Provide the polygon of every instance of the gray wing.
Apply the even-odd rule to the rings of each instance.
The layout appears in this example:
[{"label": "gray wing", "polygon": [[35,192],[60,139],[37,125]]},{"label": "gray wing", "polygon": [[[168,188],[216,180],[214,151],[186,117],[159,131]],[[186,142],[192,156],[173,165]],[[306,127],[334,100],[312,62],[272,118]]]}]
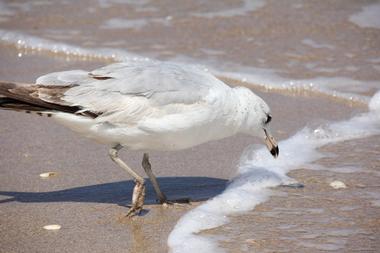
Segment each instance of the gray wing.
[{"label": "gray wing", "polygon": [[[37,79],[36,83],[42,86],[70,86],[70,88],[64,90],[64,94],[60,94],[59,98],[59,102],[63,104],[80,107],[84,111],[90,111],[98,114],[107,115],[124,112],[132,115],[138,111],[142,116],[141,111],[148,107],[153,107],[157,108],[175,104],[190,105],[203,101],[213,87],[218,86],[226,86],[225,84],[207,72],[197,67],[158,62],[124,62],[109,65],[90,72],[77,70],[53,73],[43,76]],[[56,95],[51,97],[45,88],[44,93],[38,94],[41,98],[49,102],[56,102]]]},{"label": "gray wing", "polygon": [[90,72],[90,76],[97,78],[103,78],[104,82],[100,85],[108,90],[112,92],[119,92],[126,95],[145,96],[158,104],[173,103],[182,103],[189,104],[200,100],[206,95],[217,79],[215,77],[199,68],[190,66],[184,66],[176,64],[159,62],[142,62],[138,63],[116,63]]}]

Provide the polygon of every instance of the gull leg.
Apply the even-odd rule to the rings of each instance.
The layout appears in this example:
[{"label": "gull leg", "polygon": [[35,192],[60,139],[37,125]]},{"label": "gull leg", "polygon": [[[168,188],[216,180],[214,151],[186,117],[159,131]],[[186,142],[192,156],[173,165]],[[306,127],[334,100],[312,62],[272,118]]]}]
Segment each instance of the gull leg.
[{"label": "gull leg", "polygon": [[144,153],[142,163],[142,167],[143,167],[151,182],[153,186],[159,201],[161,204],[166,203],[167,203],[167,199],[165,195],[161,190],[160,188],[157,180],[151,169],[151,165],[149,161],[149,157],[148,153]]},{"label": "gull leg", "polygon": [[128,212],[126,216],[131,217],[141,212],[144,203],[145,197],[145,184],[144,179],[140,176],[118,157],[118,153],[123,147],[119,144],[109,150],[109,155],[112,160],[131,175],[133,176],[135,182],[135,186],[133,190],[132,201],[132,206]]},{"label": "gull leg", "polygon": [[157,196],[160,203],[161,204],[172,204],[185,203],[189,203],[190,199],[189,198],[185,198],[174,200],[168,200],[164,193],[161,190],[155,175],[153,174],[149,160],[149,156],[148,153],[144,153],[142,163],[142,167],[143,167],[151,182],[153,186]]}]

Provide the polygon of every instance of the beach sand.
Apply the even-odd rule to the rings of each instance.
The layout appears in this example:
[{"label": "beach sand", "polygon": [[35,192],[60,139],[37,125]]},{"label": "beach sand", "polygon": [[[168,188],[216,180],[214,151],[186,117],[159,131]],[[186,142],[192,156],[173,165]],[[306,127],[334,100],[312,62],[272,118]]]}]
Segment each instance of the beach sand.
[{"label": "beach sand", "polygon": [[[146,201],[142,215],[131,219],[124,218],[130,203],[133,184],[129,176],[109,159],[107,147],[81,137],[46,117],[0,110],[0,253],[37,252],[168,252],[167,239],[180,217],[190,210],[222,192],[230,180],[236,175],[240,157],[247,146],[254,145],[261,147],[265,144],[261,140],[241,135],[176,152],[150,152],[152,168],[169,199],[188,197],[192,198],[192,204],[166,207],[156,204],[154,191],[148,181]],[[320,77],[339,84],[331,90],[354,93],[371,97],[378,89],[379,63],[379,43],[380,34],[376,28],[363,28],[349,21],[348,17],[362,10],[358,1],[301,1],[288,4],[284,1],[264,1],[265,5],[259,9],[230,16],[217,11],[213,19],[197,15],[213,9],[212,4],[199,5],[186,3],[176,6],[159,1],[143,6],[121,8],[116,4],[108,6],[93,6],[85,0],[75,5],[62,2],[53,5],[40,3],[37,7],[27,2],[13,4],[20,7],[21,18],[0,9],[1,35],[4,29],[86,48],[124,48],[131,52],[154,58],[195,62],[202,64],[220,65],[223,71],[229,70],[229,62],[234,62],[232,71],[245,72],[244,66],[273,71],[286,79],[313,80]],[[380,252],[380,136],[371,137],[332,144],[320,149],[329,155],[309,166],[294,168],[289,175],[304,184],[304,188],[275,187],[269,200],[249,212],[230,217],[230,223],[217,228],[200,232],[207,237],[216,238],[222,248],[229,252]],[[223,77],[230,86],[241,85],[250,87],[270,105],[273,117],[272,131],[277,140],[285,140],[306,126],[313,128],[329,122],[344,120],[367,111],[367,105],[341,98],[301,89],[265,89],[258,83],[241,82]],[[45,48],[41,50],[25,46],[21,43],[3,40],[0,46],[0,80],[33,83],[37,77],[50,72],[74,69],[90,70],[112,62],[112,57],[77,56]],[[119,155],[140,174],[145,175],[141,166],[142,152],[122,150]],[[334,189],[329,185],[334,180],[345,182],[347,189]],[[351,79],[359,80],[369,86],[347,87]],[[43,226],[58,223],[62,229],[48,232]],[[52,171],[57,174],[43,180],[39,174]],[[125,17],[133,23],[123,20],[112,23],[112,18]],[[136,27],[146,21],[150,24],[137,29],[130,29],[126,26]],[[228,6],[234,6],[238,1],[225,1]]]},{"label": "beach sand", "polygon": [[[73,133],[46,117],[6,111],[0,111],[0,135],[1,143],[0,150],[1,184],[0,224],[1,252],[167,252],[166,240],[180,216],[203,201],[221,192],[229,179],[233,177],[242,151],[250,144],[264,145],[259,140],[244,136],[238,136],[206,144],[179,152],[151,152],[151,162],[163,189],[170,198],[190,197],[194,202],[190,205],[163,207],[155,203],[155,196],[152,187],[148,185],[147,202],[142,216],[129,219],[124,218],[130,200],[133,183],[125,172],[112,163],[107,154],[107,147],[92,142]],[[254,249],[263,252],[302,252],[307,249],[312,252],[327,250],[340,243],[348,250],[365,250],[374,252],[378,249],[379,223],[378,203],[371,205],[371,190],[377,188],[379,180],[378,165],[379,149],[350,157],[350,149],[345,145],[336,145],[329,148],[348,164],[353,159],[366,159],[366,172],[341,173],[329,171],[297,170],[290,174],[306,186],[302,189],[276,188],[274,197],[254,210],[232,220],[230,224],[204,233],[215,235],[226,233],[232,237],[221,244],[232,252],[250,252]],[[280,139],[287,138],[305,125],[321,124],[321,118],[327,121],[347,119],[353,114],[365,110],[360,107],[337,102],[325,97],[295,96],[257,91],[270,105],[273,113],[273,133]],[[101,62],[66,61],[59,58],[53,60],[43,55],[36,55],[19,59],[13,56],[18,52],[11,48],[1,48],[1,79],[31,82],[39,75],[61,69],[91,68],[102,66]],[[142,175],[141,163],[142,152],[124,151],[121,156]],[[349,188],[341,190],[332,189],[327,182],[333,178],[344,181]],[[348,147],[360,145],[367,151],[368,142],[378,142],[379,138],[369,140],[353,141]],[[43,225],[58,224],[63,227],[58,231],[45,231]],[[38,174],[48,171],[57,172],[55,176],[42,180]],[[331,158],[322,164],[333,166],[336,160]],[[326,232],[331,230],[333,239],[325,238]],[[315,240],[309,244],[307,238],[318,239],[318,245]]]}]

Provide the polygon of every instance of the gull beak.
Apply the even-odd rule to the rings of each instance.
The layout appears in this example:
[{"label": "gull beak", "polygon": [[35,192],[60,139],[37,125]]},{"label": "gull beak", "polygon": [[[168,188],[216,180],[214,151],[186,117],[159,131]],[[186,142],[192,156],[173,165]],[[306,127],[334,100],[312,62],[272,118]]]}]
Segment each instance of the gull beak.
[{"label": "gull beak", "polygon": [[271,135],[267,129],[264,129],[265,135],[265,142],[268,149],[274,158],[277,158],[279,154],[279,149],[276,140]]}]

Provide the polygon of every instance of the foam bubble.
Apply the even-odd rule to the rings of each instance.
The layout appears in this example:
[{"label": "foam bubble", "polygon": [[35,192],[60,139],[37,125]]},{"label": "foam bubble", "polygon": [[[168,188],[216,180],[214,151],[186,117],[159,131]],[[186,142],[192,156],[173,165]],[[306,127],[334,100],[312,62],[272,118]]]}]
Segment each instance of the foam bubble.
[{"label": "foam bubble", "polygon": [[302,40],[302,43],[311,47],[316,48],[318,49],[323,48],[331,49],[332,50],[336,48],[332,45],[324,43],[320,43],[313,40],[309,38],[305,38],[307,39]]},{"label": "foam bubble", "polygon": [[265,1],[261,0],[243,0],[242,6],[238,6],[234,8],[231,8],[217,11],[199,12],[193,12],[192,15],[194,16],[208,18],[223,17],[227,17],[242,16],[250,12],[256,11],[257,9],[261,8],[265,5]]},{"label": "foam bubble", "polygon": [[349,20],[359,26],[364,28],[368,27],[380,29],[380,15],[379,17],[380,9],[380,3],[375,3],[370,5],[369,5],[362,8],[361,12],[355,14],[350,16]]},{"label": "foam bubble", "polygon": [[233,179],[224,192],[187,213],[178,222],[168,238],[168,245],[171,253],[182,252],[225,252],[218,245],[216,240],[199,235],[200,231],[218,227],[229,222],[228,216],[251,210],[257,205],[267,199],[270,195],[269,187],[276,186],[288,181],[287,173],[291,170],[299,168],[312,163],[325,155],[319,152],[318,148],[333,143],[380,134],[380,116],[378,112],[380,107],[380,90],[370,101],[370,112],[353,117],[349,120],[333,123],[327,126],[314,129],[305,128],[286,140],[280,142],[281,153],[277,159],[273,159],[265,148],[253,150],[250,148],[242,155],[237,177]]}]

